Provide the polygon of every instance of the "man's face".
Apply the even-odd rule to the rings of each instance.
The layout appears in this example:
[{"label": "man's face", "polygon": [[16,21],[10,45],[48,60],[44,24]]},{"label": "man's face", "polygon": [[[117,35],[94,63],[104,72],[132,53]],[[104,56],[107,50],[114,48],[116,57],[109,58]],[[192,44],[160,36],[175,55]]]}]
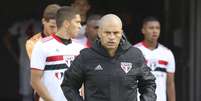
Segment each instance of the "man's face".
[{"label": "man's face", "polygon": [[98,31],[97,33],[98,29],[98,20],[91,20],[88,24],[87,22],[86,29],[87,37],[92,41],[94,41],[96,39],[97,35]]},{"label": "man's face", "polygon": [[90,5],[89,5],[87,0],[75,0],[73,4],[72,5],[79,13],[81,15],[85,15],[88,11],[90,9]]},{"label": "man's face", "polygon": [[77,14],[69,23],[68,29],[67,32],[72,38],[75,38],[79,32],[81,27],[81,18],[79,14]]},{"label": "man's face", "polygon": [[49,21],[43,19],[42,23],[43,23],[44,30],[44,34],[49,36],[50,35],[57,32],[56,20],[54,19],[49,19]]},{"label": "man's face", "polygon": [[157,21],[150,21],[148,22],[143,25],[142,32],[144,34],[145,40],[152,41],[157,41],[160,35],[160,23]]},{"label": "man's face", "polygon": [[115,24],[111,25],[107,26],[109,25],[102,25],[98,31],[98,34],[102,45],[108,50],[116,50],[118,48],[120,41],[122,37],[122,29],[119,25]]}]

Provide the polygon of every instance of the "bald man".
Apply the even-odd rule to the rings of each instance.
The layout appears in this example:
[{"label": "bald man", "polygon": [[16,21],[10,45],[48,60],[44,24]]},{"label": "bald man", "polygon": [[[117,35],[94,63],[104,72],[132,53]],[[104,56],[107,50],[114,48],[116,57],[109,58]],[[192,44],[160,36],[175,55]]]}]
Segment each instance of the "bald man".
[{"label": "bald man", "polygon": [[93,44],[91,48],[87,48],[82,50],[79,56],[73,62],[69,70],[64,73],[64,79],[61,85],[64,94],[68,101],[83,101],[79,94],[79,89],[83,82],[85,89],[85,96],[84,94],[85,101],[137,101],[137,89],[139,89],[140,94],[140,101],[156,101],[155,88],[156,88],[155,79],[149,68],[146,64],[143,56],[140,50],[132,46],[126,39],[122,33],[122,22],[119,17],[113,14],[107,14],[100,19],[100,23],[98,31],[98,35],[99,39]]}]

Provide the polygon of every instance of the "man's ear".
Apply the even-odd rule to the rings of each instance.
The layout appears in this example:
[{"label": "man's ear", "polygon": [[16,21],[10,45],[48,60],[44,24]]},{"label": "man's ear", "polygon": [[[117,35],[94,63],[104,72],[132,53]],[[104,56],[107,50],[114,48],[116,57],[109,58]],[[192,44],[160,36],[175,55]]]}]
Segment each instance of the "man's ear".
[{"label": "man's ear", "polygon": [[100,40],[100,30],[102,29],[98,28],[97,35],[97,36]]},{"label": "man's ear", "polygon": [[141,32],[141,34],[144,34],[144,29],[142,27]]},{"label": "man's ear", "polygon": [[43,25],[47,22],[46,21],[43,17],[41,20],[41,21]]},{"label": "man's ear", "polygon": [[97,36],[99,40],[100,38],[100,33],[98,31]]},{"label": "man's ear", "polygon": [[69,28],[67,27],[71,24],[70,23],[68,20],[64,20],[63,25],[65,28]]}]

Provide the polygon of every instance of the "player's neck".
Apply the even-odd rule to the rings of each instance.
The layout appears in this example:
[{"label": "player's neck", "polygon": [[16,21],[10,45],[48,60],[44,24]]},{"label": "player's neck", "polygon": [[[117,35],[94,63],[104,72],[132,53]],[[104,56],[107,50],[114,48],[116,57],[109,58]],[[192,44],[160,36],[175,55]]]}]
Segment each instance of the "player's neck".
[{"label": "player's neck", "polygon": [[49,33],[44,30],[43,33],[41,33],[43,37],[49,36],[51,34],[47,34]]},{"label": "player's neck", "polygon": [[71,39],[69,35],[68,36],[67,32],[61,29],[57,31],[56,34],[58,36],[64,39]]},{"label": "player's neck", "polygon": [[144,42],[147,48],[151,50],[157,49],[156,48],[158,44],[158,41],[155,41],[151,40],[153,41],[145,40],[144,41]]}]

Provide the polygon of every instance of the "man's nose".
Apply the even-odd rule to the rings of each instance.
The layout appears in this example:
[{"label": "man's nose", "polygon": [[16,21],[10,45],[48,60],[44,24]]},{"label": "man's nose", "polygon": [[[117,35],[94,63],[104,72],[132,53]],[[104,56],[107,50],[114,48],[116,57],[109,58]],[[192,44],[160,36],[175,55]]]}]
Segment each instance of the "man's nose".
[{"label": "man's nose", "polygon": [[81,23],[79,23],[78,28],[81,29],[82,25],[81,27]]},{"label": "man's nose", "polygon": [[115,37],[115,35],[112,31],[109,35],[110,40],[111,39],[114,39]]},{"label": "man's nose", "polygon": [[158,28],[154,28],[153,32],[156,33],[160,30],[156,29]]}]

